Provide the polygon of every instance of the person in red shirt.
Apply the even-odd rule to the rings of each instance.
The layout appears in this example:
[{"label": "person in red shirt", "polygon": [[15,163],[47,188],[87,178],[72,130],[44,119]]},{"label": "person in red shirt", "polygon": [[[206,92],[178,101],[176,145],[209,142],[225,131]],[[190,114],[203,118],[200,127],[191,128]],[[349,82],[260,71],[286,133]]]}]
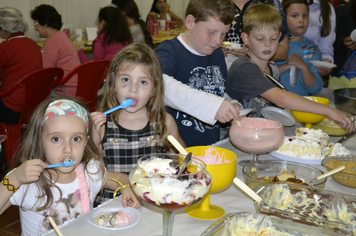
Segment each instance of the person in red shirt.
[{"label": "person in red shirt", "polygon": [[[28,24],[23,18],[21,11],[17,9],[9,7],[2,7],[0,10],[0,37],[6,40],[0,44],[0,93],[5,92],[26,75],[32,72],[43,68],[42,65],[42,57],[40,49],[36,43],[31,39],[27,38],[24,34],[28,29]],[[20,118],[25,97],[25,88],[18,88],[8,96],[0,98],[0,123],[17,124]]]}]

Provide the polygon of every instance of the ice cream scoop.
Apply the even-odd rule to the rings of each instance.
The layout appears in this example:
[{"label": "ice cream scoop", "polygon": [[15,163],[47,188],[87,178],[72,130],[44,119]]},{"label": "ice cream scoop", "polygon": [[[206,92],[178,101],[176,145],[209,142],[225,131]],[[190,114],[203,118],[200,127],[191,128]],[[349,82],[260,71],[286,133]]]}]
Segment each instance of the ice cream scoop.
[{"label": "ice cream scoop", "polygon": [[102,113],[106,115],[111,113],[119,109],[125,109],[131,106],[133,102],[133,100],[131,99],[127,99],[125,100],[118,106],[107,111],[106,111]]}]

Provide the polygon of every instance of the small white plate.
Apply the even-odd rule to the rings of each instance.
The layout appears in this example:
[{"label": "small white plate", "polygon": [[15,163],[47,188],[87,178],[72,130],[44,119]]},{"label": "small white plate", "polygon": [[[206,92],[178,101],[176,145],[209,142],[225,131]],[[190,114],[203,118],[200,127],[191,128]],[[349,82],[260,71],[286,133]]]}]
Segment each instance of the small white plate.
[{"label": "small white plate", "polygon": [[350,35],[351,39],[354,41],[356,41],[356,29],[352,31]]},{"label": "small white plate", "polygon": [[279,121],[283,126],[292,126],[295,124],[295,120],[293,116],[289,113],[282,109],[275,107],[266,107],[261,110],[262,115],[267,119]]},{"label": "small white plate", "polygon": [[[129,207],[125,208],[111,208],[105,207],[103,208],[99,208],[90,213],[90,214],[87,219],[91,224],[99,228],[110,230],[120,230],[129,228],[137,224],[141,221],[141,213],[137,209]],[[130,223],[118,225],[117,226],[112,228],[101,225],[98,225],[96,221],[95,222],[95,218],[97,215],[106,214],[119,211],[120,210],[132,216],[131,217]]]},{"label": "small white plate", "polygon": [[333,68],[338,67],[334,64],[322,61],[309,61],[309,64],[310,62],[313,66],[318,67],[320,66],[329,68]]}]

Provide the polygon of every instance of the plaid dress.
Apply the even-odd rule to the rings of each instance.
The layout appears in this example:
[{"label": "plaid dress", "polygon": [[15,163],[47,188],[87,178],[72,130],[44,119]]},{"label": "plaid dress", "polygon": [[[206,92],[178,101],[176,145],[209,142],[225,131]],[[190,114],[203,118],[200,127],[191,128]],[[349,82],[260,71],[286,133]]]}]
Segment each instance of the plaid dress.
[{"label": "plaid dress", "polygon": [[[111,116],[107,116],[107,121],[105,125],[105,134],[102,141],[103,153],[103,160],[108,171],[111,171],[129,174],[132,169],[136,166],[139,158],[145,155],[153,153],[166,153],[167,151],[161,142],[158,145],[159,150],[154,149],[156,141],[154,139],[151,143],[147,143],[154,138],[154,131],[152,125],[148,122],[146,126],[143,129],[134,131],[125,129],[116,122],[112,120]],[[113,191],[109,190],[105,190],[105,196],[106,200],[113,197]]]}]

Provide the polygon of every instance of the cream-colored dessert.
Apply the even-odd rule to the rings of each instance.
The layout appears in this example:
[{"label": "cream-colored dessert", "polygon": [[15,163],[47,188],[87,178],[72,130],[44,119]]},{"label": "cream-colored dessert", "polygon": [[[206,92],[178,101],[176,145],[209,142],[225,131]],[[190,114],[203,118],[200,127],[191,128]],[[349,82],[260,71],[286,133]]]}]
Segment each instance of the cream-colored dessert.
[{"label": "cream-colored dessert", "polygon": [[244,218],[240,218],[230,221],[229,224],[225,227],[224,231],[223,236],[292,236],[292,234],[287,233],[276,230],[270,218],[268,218],[262,215],[249,215]]},{"label": "cream-colored dessert", "polygon": [[[157,206],[170,204],[173,205],[181,205],[188,206],[200,198],[204,197],[210,188],[211,186],[211,177],[201,173],[197,173],[195,177],[191,179],[179,178],[169,178],[177,174],[178,170],[169,164],[173,161],[169,159],[153,158],[152,160],[141,163],[141,168],[136,169],[131,178],[131,182],[135,192],[138,196],[144,199],[148,202],[154,202]],[[198,168],[196,172],[200,171]]]},{"label": "cream-colored dessert", "polygon": [[307,182],[306,184],[302,179],[297,179],[296,176],[294,172],[290,173],[286,170],[284,170],[281,174],[277,176],[271,177],[267,176],[260,179],[263,181],[266,181],[272,183],[291,183],[304,186],[308,186]]},{"label": "cream-colored dessert", "polygon": [[286,136],[283,143],[276,152],[289,156],[303,159],[316,160],[320,160],[325,158],[325,157],[337,155],[349,155],[351,152],[341,145],[343,144],[337,143],[333,145],[328,141],[329,136],[321,130],[317,130],[305,128],[296,128],[295,136],[288,138]]},{"label": "cream-colored dessert", "polygon": [[120,210],[119,211],[105,214],[96,215],[95,217],[95,221],[96,221],[98,225],[106,226],[107,227],[112,228],[121,224],[125,224],[130,222],[131,218],[132,217],[128,214]]},{"label": "cream-colored dessert", "polygon": [[323,220],[339,222],[348,224],[352,224],[356,225],[356,216],[355,209],[352,210],[347,208],[347,203],[339,199],[338,204],[333,205],[332,200],[330,196],[325,196],[321,194],[312,194],[308,193],[304,190],[300,190],[292,192],[287,184],[276,184],[272,185],[268,185],[261,195],[263,202],[267,204],[269,207],[288,212],[295,214],[295,218],[300,218],[300,216]]},{"label": "cream-colored dessert", "polygon": [[221,164],[230,163],[230,160],[224,158],[224,153],[220,156],[219,152],[216,149],[212,148],[208,148],[205,152],[205,156],[193,156],[203,161],[205,164],[210,165],[214,165]]}]

